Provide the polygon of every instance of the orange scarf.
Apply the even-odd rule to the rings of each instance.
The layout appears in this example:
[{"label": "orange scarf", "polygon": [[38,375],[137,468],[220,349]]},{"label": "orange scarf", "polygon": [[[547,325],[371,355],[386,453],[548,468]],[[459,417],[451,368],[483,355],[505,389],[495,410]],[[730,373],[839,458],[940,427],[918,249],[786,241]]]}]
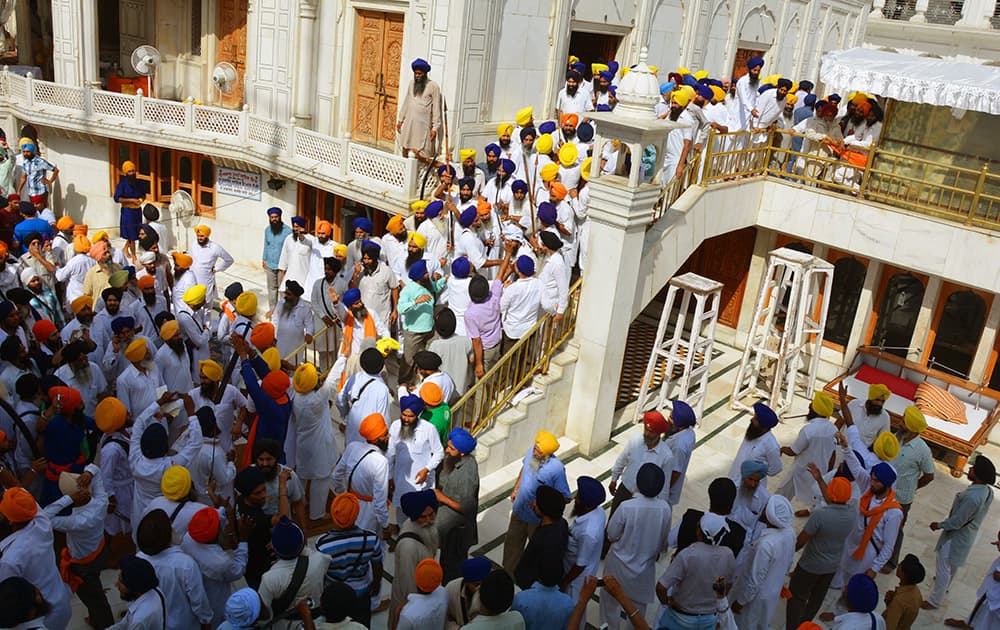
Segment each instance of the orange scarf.
[{"label": "orange scarf", "polygon": [[[344,330],[341,350],[341,354],[346,357],[350,356],[352,345],[353,331],[355,320],[352,313],[348,312],[344,322]],[[363,332],[365,337],[377,338],[377,334],[373,317],[369,312],[363,323]]]},{"label": "orange scarf", "polygon": [[235,321],[236,315],[233,311],[232,302],[228,300],[224,300],[221,305],[222,312],[231,322]]},{"label": "orange scarf", "polygon": [[894,490],[890,488],[885,500],[883,503],[871,509],[869,509],[873,495],[870,488],[861,498],[859,508],[861,515],[868,519],[867,525],[860,543],[851,556],[856,560],[862,560],[866,549],[870,542],[875,529],[882,516],[887,510],[895,508],[901,509],[900,504],[896,500]]},{"label": "orange scarf", "polygon": [[72,592],[76,592],[83,583],[83,578],[72,572],[71,566],[75,564],[83,565],[88,564],[96,560],[103,550],[105,545],[105,540],[103,537],[98,547],[93,553],[86,557],[81,559],[73,559],[68,548],[64,547],[61,552],[59,566],[61,578],[68,585]]}]

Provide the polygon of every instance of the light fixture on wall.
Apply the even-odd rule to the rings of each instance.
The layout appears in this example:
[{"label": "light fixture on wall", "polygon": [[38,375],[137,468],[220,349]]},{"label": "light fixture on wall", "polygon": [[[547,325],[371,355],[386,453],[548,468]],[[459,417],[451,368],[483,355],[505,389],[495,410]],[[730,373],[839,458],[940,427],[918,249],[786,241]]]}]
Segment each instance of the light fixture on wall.
[{"label": "light fixture on wall", "polygon": [[285,180],[276,177],[272,177],[268,179],[267,184],[268,188],[273,191],[278,191],[285,186]]}]

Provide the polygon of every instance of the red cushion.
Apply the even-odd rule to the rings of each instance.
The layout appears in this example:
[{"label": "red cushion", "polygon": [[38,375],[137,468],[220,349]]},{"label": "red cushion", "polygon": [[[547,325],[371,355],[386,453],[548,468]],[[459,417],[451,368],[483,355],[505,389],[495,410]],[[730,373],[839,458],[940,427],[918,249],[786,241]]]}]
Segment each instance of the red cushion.
[{"label": "red cushion", "polygon": [[863,365],[854,376],[861,381],[870,384],[880,383],[886,385],[893,394],[900,396],[909,400],[915,400],[917,384],[868,365]]}]

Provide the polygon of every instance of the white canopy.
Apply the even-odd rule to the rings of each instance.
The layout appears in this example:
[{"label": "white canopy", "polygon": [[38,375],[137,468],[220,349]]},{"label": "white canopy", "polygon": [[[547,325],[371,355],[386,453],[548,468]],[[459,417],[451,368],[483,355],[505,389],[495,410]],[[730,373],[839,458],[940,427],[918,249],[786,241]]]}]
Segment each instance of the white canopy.
[{"label": "white canopy", "polygon": [[839,89],[871,93],[903,101],[958,108],[1000,115],[1000,68],[861,48],[828,52],[821,60],[820,76],[823,82]]}]

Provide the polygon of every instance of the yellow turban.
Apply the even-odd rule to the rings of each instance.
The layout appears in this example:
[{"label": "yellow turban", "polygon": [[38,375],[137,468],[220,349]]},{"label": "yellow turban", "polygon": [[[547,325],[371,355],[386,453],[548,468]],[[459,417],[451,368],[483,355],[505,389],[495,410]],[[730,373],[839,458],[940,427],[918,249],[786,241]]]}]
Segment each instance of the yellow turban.
[{"label": "yellow turban", "polygon": [[418,232],[411,232],[409,235],[409,241],[415,244],[418,248],[423,249],[427,246],[427,240],[425,236]]},{"label": "yellow turban", "polygon": [[195,233],[199,236],[203,236],[207,237],[211,235],[211,228],[205,225],[199,225],[193,228]]},{"label": "yellow turban", "polygon": [[336,257],[337,256],[346,257],[348,249],[346,244],[339,244],[333,247],[333,252]]},{"label": "yellow turban", "polygon": [[131,362],[134,363],[140,362],[146,358],[148,351],[148,347],[145,338],[140,337],[133,340],[127,347],[124,354],[125,358]]},{"label": "yellow turban", "polygon": [[811,406],[813,410],[822,417],[830,417],[834,410],[834,403],[831,397],[826,393],[822,391],[817,391],[814,395]]},{"label": "yellow turban", "polygon": [[559,166],[554,163],[547,163],[540,170],[540,176],[543,182],[550,182],[554,180],[558,174]]},{"label": "yellow turban", "polygon": [[398,351],[401,347],[399,343],[396,339],[389,337],[384,337],[376,340],[376,348],[381,354],[386,355],[391,351]]},{"label": "yellow turban", "polygon": [[890,461],[896,457],[899,453],[900,446],[897,438],[890,431],[883,431],[876,439],[873,444],[873,451],[882,461]]},{"label": "yellow turban", "polygon": [[73,220],[70,216],[64,215],[58,219],[56,225],[56,229],[60,231],[68,231],[72,230],[75,224]]},{"label": "yellow turban", "polygon": [[121,169],[124,174],[128,174],[130,171],[135,173],[136,169],[136,165],[131,161],[127,160],[122,163]]},{"label": "yellow turban", "polygon": [[[429,204],[428,200],[419,199],[410,203],[410,209],[416,212],[425,209]],[[345,247],[345,254],[346,252],[346,245]]]},{"label": "yellow turban", "polygon": [[527,106],[517,111],[515,117],[516,124],[522,127],[527,126],[533,117],[533,107]]},{"label": "yellow turban", "polygon": [[505,135],[509,135],[513,133],[514,126],[509,123],[501,123],[497,128],[497,134],[498,138]]},{"label": "yellow turban", "polygon": [[210,360],[201,360],[199,363],[199,372],[213,382],[218,382],[223,378],[224,370],[220,364],[213,360],[209,359]]},{"label": "yellow turban", "polygon": [[659,67],[654,65],[648,65],[648,67],[651,73],[655,75],[658,73]]},{"label": "yellow turban", "polygon": [[184,466],[174,465],[164,471],[161,481],[161,491],[165,499],[173,501],[179,501],[187,496],[190,492],[192,484],[190,472]]},{"label": "yellow turban", "polygon": [[197,284],[188,288],[182,295],[182,299],[188,306],[196,306],[205,302],[206,298],[207,289],[205,285]]},{"label": "yellow turban", "polygon": [[922,433],[927,427],[927,422],[923,413],[915,406],[908,406],[904,412],[904,424],[907,430],[913,433]]},{"label": "yellow turban", "polygon": [[394,215],[386,224],[386,231],[392,234],[397,234],[404,230],[403,217],[400,215]]},{"label": "yellow turban", "polygon": [[681,75],[682,76],[688,75],[692,73],[691,72],[687,67],[678,67],[676,73]]},{"label": "yellow turban", "polygon": [[159,333],[161,337],[164,341],[169,341],[175,337],[180,333],[179,328],[179,323],[175,320],[170,320],[163,323],[160,328]]},{"label": "yellow turban", "polygon": [[252,317],[256,314],[258,307],[258,301],[256,295],[250,292],[243,292],[236,298],[235,307],[237,313],[245,317]]},{"label": "yellow turban", "polygon": [[578,146],[572,142],[567,142],[561,146],[558,155],[560,164],[565,168],[569,168],[575,165],[579,156]]},{"label": "yellow turban", "polygon": [[104,240],[108,240],[108,232],[101,230],[96,232],[93,236],[93,242]]},{"label": "yellow turban", "polygon": [[193,260],[191,256],[182,252],[172,252],[172,256],[174,261],[175,266],[181,269],[190,269],[193,263]]},{"label": "yellow turban", "polygon": [[693,77],[697,80],[706,79],[709,75],[708,71],[703,70],[699,70],[693,74]]},{"label": "yellow turban", "polygon": [[26,144],[28,144],[35,145],[35,141],[32,139],[28,137],[21,137],[18,143],[18,147],[22,147]]},{"label": "yellow turban", "polygon": [[75,235],[73,241],[73,247],[75,253],[84,253],[89,252],[91,246],[91,242],[86,236],[82,235]]},{"label": "yellow turban", "polygon": [[710,88],[713,94],[713,100],[718,103],[724,101],[726,96],[725,92],[722,88],[712,85]]},{"label": "yellow turban", "polygon": [[609,66],[603,63],[591,63],[591,71],[592,75],[596,75],[603,71],[609,70]]},{"label": "yellow turban", "polygon": [[578,56],[573,55],[569,55],[568,57],[568,61],[567,65],[568,65],[579,62],[580,60]]},{"label": "yellow turban", "polygon": [[[459,159],[463,162],[468,159],[475,159],[477,153],[475,149],[460,149],[459,152]],[[425,208],[427,204],[428,206],[428,202],[423,201]]]},{"label": "yellow turban", "polygon": [[542,134],[536,139],[535,146],[538,153],[544,155],[548,155],[553,151],[554,141],[552,134]]},{"label": "yellow turban", "polygon": [[310,363],[302,363],[295,371],[293,375],[293,384],[294,390],[298,393],[304,393],[309,392],[315,389],[318,382],[318,373],[316,367]]},{"label": "yellow turban", "polygon": [[260,356],[268,366],[270,371],[279,371],[281,367],[281,357],[277,347],[271,346],[264,351]]},{"label": "yellow turban", "polygon": [[93,308],[94,301],[91,296],[80,296],[71,301],[70,308],[74,315],[79,314],[84,308]]},{"label": "yellow turban", "polygon": [[891,396],[891,392],[885,384],[869,384],[867,399],[870,400],[886,400]]},{"label": "yellow turban", "polygon": [[536,434],[535,446],[546,456],[550,456],[558,450],[559,446],[557,438],[551,433],[542,429]]},{"label": "yellow turban", "polygon": [[126,421],[127,413],[125,406],[120,400],[114,397],[107,397],[100,401],[95,408],[94,418],[97,426],[103,433],[113,433],[120,430],[124,427]]},{"label": "yellow turban", "polygon": [[776,86],[778,80],[782,78],[782,74],[772,74],[767,77],[761,81],[761,85],[772,85]]},{"label": "yellow turban", "polygon": [[786,105],[793,105],[797,103],[798,97],[793,93],[789,92],[786,96],[785,101]]},{"label": "yellow turban", "polygon": [[587,157],[581,164],[581,172],[580,177],[585,181],[589,181],[590,174],[592,165],[592,157]]},{"label": "yellow turban", "polygon": [[[683,89],[678,89],[673,91],[670,95],[672,100],[679,105],[686,108],[692,97],[690,93]],[[690,86],[681,86],[683,87],[688,87]]]}]

